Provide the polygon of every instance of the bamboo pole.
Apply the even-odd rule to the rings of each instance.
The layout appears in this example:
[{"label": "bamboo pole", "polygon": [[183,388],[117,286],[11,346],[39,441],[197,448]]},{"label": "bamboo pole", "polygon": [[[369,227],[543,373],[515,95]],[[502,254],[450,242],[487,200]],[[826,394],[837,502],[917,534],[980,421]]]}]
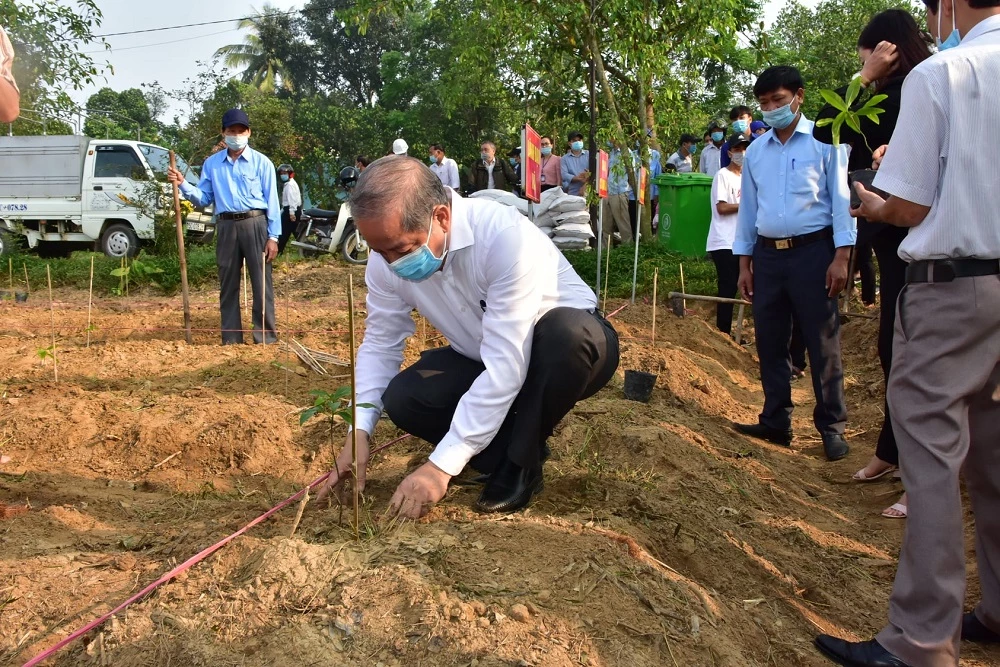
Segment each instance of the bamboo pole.
[{"label": "bamboo pole", "polygon": [[356,539],[360,541],[360,520],[359,505],[360,497],[357,452],[357,428],[356,364],[354,313],[353,274],[349,274],[348,290],[349,326],[351,399],[351,434],[354,512],[355,518],[355,531]]},{"label": "bamboo pole", "polygon": [[741,305],[748,306],[752,304],[746,300],[704,295],[687,294],[682,292],[670,292],[667,298],[677,298],[711,302],[716,303],[730,303],[736,305]]},{"label": "bamboo pole", "polygon": [[248,318],[251,317],[251,312],[248,303],[248,292],[247,275],[246,260],[244,260],[242,268],[243,305],[243,310]]},{"label": "bamboo pole", "polygon": [[[682,294],[686,293],[684,273],[683,270],[683,265],[682,262],[679,266],[680,275],[681,289]],[[686,300],[683,300],[682,296],[682,307],[686,312]]]},{"label": "bamboo pole", "polygon": [[91,323],[92,303],[93,287],[94,265],[94,258],[92,255],[91,260],[90,272],[89,289],[88,304],[87,327],[87,340],[86,347],[89,349],[91,337]]},{"label": "bamboo pole", "polygon": [[266,306],[267,280],[266,267],[267,269],[266,251],[262,253],[262,289],[261,293],[262,299],[262,345],[266,346],[267,329],[266,324]]},{"label": "bamboo pole", "polygon": [[21,263],[24,271],[25,280],[26,292],[30,293],[31,292],[30,287],[26,265],[25,263]]},{"label": "bamboo pole", "polygon": [[13,293],[14,293],[13,282],[12,262],[12,258],[8,257],[9,271],[9,285],[12,299],[14,298]]},{"label": "bamboo pole", "polygon": [[608,287],[609,268],[611,249],[611,244],[609,240],[605,262],[605,276],[603,299],[601,308],[602,312],[606,312],[606,306]]},{"label": "bamboo pole", "polygon": [[742,345],[742,335],[744,323],[745,309],[745,305],[741,303],[738,308],[737,321],[735,340],[738,345]]},{"label": "bamboo pole", "polygon": [[52,288],[50,266],[46,263],[46,270],[48,282],[48,289],[50,301],[50,321],[51,339],[52,343],[51,348],[51,352],[53,361],[54,379],[58,383],[58,371],[56,354],[56,350],[54,306],[54,302],[52,294]]},{"label": "bamboo pole", "polygon": [[656,319],[657,297],[658,273],[658,267],[654,267],[653,303],[652,306],[652,333],[651,340],[653,345],[655,345],[656,329]]},{"label": "bamboo pole", "polygon": [[[193,340],[192,336],[187,269],[182,217],[179,188],[177,184],[173,184],[173,192],[175,219],[178,247],[182,291],[183,313],[185,332],[185,339],[187,344],[192,344]],[[169,151],[170,168],[176,170],[176,157],[173,151]]]}]

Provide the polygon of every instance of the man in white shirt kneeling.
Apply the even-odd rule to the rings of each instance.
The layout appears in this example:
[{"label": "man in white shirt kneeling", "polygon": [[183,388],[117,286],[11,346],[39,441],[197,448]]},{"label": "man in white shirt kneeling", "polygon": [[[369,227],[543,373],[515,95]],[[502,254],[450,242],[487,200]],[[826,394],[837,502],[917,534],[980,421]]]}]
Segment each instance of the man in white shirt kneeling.
[{"label": "man in white shirt kneeling", "polygon": [[[558,250],[515,208],[483,199],[465,199],[448,188],[422,162],[403,156],[387,156],[372,163],[360,177],[351,199],[353,220],[373,251],[366,268],[367,300],[366,332],[357,357],[357,402],[375,407],[358,409],[358,482],[363,490],[371,435],[383,409],[399,428],[436,445],[428,460],[402,481],[390,502],[390,513],[417,519],[444,497],[449,481],[468,465],[489,476],[475,507],[482,512],[512,512],[525,507],[542,488],[542,466],[547,454],[546,441],[559,421],[580,401],[598,392],[613,377],[619,362],[618,335],[597,309],[597,298]],[[406,339],[416,331],[411,311],[415,309],[446,337],[449,346],[425,351],[417,362],[400,372]],[[337,461],[337,469],[320,492],[321,498],[350,476],[352,457],[349,438]]]}]

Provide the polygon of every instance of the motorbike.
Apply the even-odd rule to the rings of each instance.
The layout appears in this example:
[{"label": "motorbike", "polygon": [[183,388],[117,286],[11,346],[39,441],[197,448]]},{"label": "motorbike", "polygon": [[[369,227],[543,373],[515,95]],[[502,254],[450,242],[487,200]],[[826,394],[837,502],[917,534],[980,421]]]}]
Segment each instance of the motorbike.
[{"label": "motorbike", "polygon": [[367,263],[370,250],[368,245],[358,231],[351,217],[349,205],[346,201],[341,206],[339,211],[314,208],[303,210],[303,218],[299,221],[295,234],[295,239],[289,244],[298,248],[301,257],[313,257],[321,253],[332,253],[340,252],[346,262],[357,265],[363,265]]}]

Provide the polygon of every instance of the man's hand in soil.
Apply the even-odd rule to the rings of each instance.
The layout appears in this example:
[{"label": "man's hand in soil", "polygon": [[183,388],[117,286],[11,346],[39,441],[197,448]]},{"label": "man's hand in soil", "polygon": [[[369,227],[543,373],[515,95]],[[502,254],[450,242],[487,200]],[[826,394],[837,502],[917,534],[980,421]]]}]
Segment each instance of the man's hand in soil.
[{"label": "man's hand in soil", "polygon": [[431,508],[445,496],[451,476],[440,469],[431,462],[427,462],[403,480],[392,497],[388,510],[389,516],[397,516],[401,518],[418,519],[428,513]]},{"label": "man's hand in soil", "polygon": [[[351,434],[347,434],[344,447],[337,459],[337,464],[335,470],[321,486],[316,499],[317,503],[323,501],[329,493],[335,492],[341,505],[345,502],[344,492],[346,486],[345,481],[352,477],[352,464],[353,460]],[[370,450],[368,433],[358,429],[357,434],[358,478],[357,482],[359,491],[363,492],[365,487],[367,464]]]}]

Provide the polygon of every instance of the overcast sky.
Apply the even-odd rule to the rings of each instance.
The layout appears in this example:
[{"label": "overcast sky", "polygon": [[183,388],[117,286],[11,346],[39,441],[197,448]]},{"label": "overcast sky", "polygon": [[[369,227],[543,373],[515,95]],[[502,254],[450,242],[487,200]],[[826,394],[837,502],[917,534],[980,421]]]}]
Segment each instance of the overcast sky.
[{"label": "overcast sky", "polygon": [[[71,91],[74,100],[82,106],[88,97],[102,87],[109,86],[118,91],[157,80],[166,90],[180,88],[185,78],[197,72],[197,61],[209,61],[217,48],[228,44],[241,42],[243,38],[234,21],[179,29],[106,37],[113,50],[94,54],[99,62],[109,61],[115,72],[82,91]],[[96,0],[105,17],[97,33],[101,35],[177,25],[234,19],[253,14],[264,3],[248,0],[172,0],[166,3],[141,2],[134,0]],[[768,0],[765,20],[769,25],[787,0]],[[270,0],[270,4],[282,10],[290,10],[304,5],[305,0]],[[167,115],[184,110],[174,104]],[[801,0],[805,5],[814,6],[819,0]]]}]

